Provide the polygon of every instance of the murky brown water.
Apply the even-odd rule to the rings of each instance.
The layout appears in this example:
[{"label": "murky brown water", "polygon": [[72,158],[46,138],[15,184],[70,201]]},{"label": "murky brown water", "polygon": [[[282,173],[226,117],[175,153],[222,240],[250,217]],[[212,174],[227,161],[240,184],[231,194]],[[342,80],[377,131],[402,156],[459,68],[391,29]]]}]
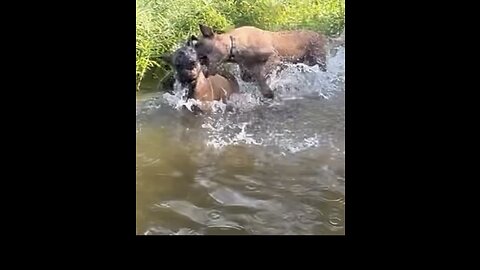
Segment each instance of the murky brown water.
[{"label": "murky brown water", "polygon": [[345,120],[345,100],[343,59],[341,55],[333,63],[333,71],[326,75],[317,72],[303,73],[299,71],[284,72],[281,79],[273,81],[278,93],[276,102],[264,104],[255,99],[256,89],[242,83],[244,93],[238,97],[235,112],[217,113],[207,116],[194,116],[187,112],[174,109],[179,97],[159,93],[139,96],[137,100],[136,234],[345,234],[345,152],[344,148]]}]

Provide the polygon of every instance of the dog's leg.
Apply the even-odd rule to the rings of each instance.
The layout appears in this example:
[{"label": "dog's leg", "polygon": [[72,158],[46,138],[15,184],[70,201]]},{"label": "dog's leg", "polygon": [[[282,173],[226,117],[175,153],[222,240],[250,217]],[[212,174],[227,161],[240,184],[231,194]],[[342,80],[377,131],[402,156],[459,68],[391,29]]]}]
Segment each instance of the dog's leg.
[{"label": "dog's leg", "polygon": [[316,63],[319,67],[321,71],[326,72],[327,70],[327,64],[326,64],[327,62],[325,54],[321,54],[323,55],[317,57],[316,60],[317,58],[317,63]]},{"label": "dog's leg", "polygon": [[325,48],[323,44],[318,42],[315,42],[315,43],[311,45],[307,55],[306,54],[305,60],[305,64],[312,66],[318,65],[321,71],[326,72],[327,70],[327,64],[326,53]]},{"label": "dog's leg", "polygon": [[257,81],[259,85],[261,93],[262,93],[263,97],[271,99],[275,98],[273,92],[266,82],[266,78],[263,76],[259,76],[261,77],[257,77]]},{"label": "dog's leg", "polygon": [[274,95],[273,92],[266,82],[267,78],[267,76],[271,74],[271,72],[280,64],[280,60],[277,56],[272,56],[263,64],[257,65],[255,66],[254,71],[255,78],[259,85],[260,89],[261,92],[264,97],[267,98],[273,99]]},{"label": "dog's leg", "polygon": [[263,65],[257,65],[252,68],[252,72],[255,79],[263,96],[263,97],[273,99],[274,96],[272,91],[266,82],[266,78]]},{"label": "dog's leg", "polygon": [[313,66],[318,65],[321,71],[325,72],[327,71],[327,67],[326,62],[327,62],[325,54],[318,53],[317,55],[310,55],[307,57],[306,58],[305,64],[306,64],[309,66]]}]

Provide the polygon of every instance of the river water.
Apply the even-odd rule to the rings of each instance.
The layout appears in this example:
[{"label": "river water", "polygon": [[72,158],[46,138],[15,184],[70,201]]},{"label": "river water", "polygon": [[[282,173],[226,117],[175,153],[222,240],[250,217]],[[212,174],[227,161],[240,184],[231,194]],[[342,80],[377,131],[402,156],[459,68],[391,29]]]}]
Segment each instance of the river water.
[{"label": "river water", "polygon": [[217,104],[217,111],[208,115],[195,115],[179,108],[185,103],[181,98],[183,91],[177,84],[172,93],[157,92],[141,93],[137,95],[136,152],[136,233],[140,235],[202,235],[215,234],[278,235],[345,234],[345,86],[344,49],[340,47],[335,56],[328,58],[328,72],[322,72],[316,67],[301,65],[291,65],[268,82],[276,94],[274,101],[262,102],[256,85],[240,81],[241,92],[229,101],[233,111],[225,110],[225,105]]}]

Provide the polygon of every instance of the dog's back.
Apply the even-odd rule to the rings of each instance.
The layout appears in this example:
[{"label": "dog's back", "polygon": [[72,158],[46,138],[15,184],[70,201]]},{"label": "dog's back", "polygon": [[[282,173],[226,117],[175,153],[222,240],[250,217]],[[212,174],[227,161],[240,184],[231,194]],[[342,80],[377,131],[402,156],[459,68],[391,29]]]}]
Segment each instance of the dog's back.
[{"label": "dog's back", "polygon": [[282,59],[294,62],[303,62],[313,57],[318,58],[323,58],[326,53],[325,47],[327,40],[322,34],[313,31],[303,30],[282,31],[276,32],[268,31],[250,26],[243,26],[230,31],[227,35],[235,35],[235,43],[244,47],[238,49],[251,50],[257,50],[260,48],[263,50],[269,50],[269,48],[282,58]]},{"label": "dog's back", "polygon": [[303,57],[309,53],[313,50],[324,50],[325,42],[326,41],[323,35],[312,31],[283,31],[272,33],[272,38],[274,47],[278,52],[281,55],[285,57],[295,57],[299,58]]},{"label": "dog's back", "polygon": [[232,78],[227,78],[219,74],[216,74],[216,75],[206,78],[210,83],[212,88],[212,92],[213,96],[212,95],[211,100],[220,100],[224,102],[234,93],[238,92],[239,88],[238,83],[236,79],[232,74]]},{"label": "dog's back", "polygon": [[198,79],[195,88],[192,98],[193,98],[199,102],[194,106],[196,107],[195,112],[198,113],[202,112],[207,113],[212,111],[213,101],[220,101],[224,103],[229,99],[232,94],[239,91],[238,83],[235,77],[233,76],[228,78],[221,75],[220,74],[212,75],[207,78],[202,73]]},{"label": "dog's back", "polygon": [[282,31],[276,32],[268,31],[250,26],[245,26],[234,29],[227,34],[234,35],[239,44],[247,44],[252,47],[260,47],[273,46],[281,55],[293,54],[297,54],[309,47],[312,43],[324,45],[326,41],[325,37],[321,34],[313,31],[303,30]]}]

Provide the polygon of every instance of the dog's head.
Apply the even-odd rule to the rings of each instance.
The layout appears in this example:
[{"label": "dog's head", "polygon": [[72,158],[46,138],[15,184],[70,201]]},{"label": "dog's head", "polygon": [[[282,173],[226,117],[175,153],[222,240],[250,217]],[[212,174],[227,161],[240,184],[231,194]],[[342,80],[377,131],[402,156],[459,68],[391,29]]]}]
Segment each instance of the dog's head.
[{"label": "dog's head", "polygon": [[165,54],[161,56],[161,59],[172,66],[175,69],[176,77],[180,83],[185,84],[191,83],[197,79],[199,75],[203,70],[198,57],[197,53],[193,47],[192,41],[190,39],[185,45],[178,49],[172,54]]},{"label": "dog's head", "polygon": [[218,31],[215,31],[211,28],[207,26],[201,24],[199,25],[202,36],[199,38],[192,36],[190,39],[191,44],[193,45],[197,53],[200,63],[207,68],[209,75],[215,75],[217,72],[217,67],[221,64],[228,59],[229,53],[228,49],[223,40],[221,36],[222,32]]}]

